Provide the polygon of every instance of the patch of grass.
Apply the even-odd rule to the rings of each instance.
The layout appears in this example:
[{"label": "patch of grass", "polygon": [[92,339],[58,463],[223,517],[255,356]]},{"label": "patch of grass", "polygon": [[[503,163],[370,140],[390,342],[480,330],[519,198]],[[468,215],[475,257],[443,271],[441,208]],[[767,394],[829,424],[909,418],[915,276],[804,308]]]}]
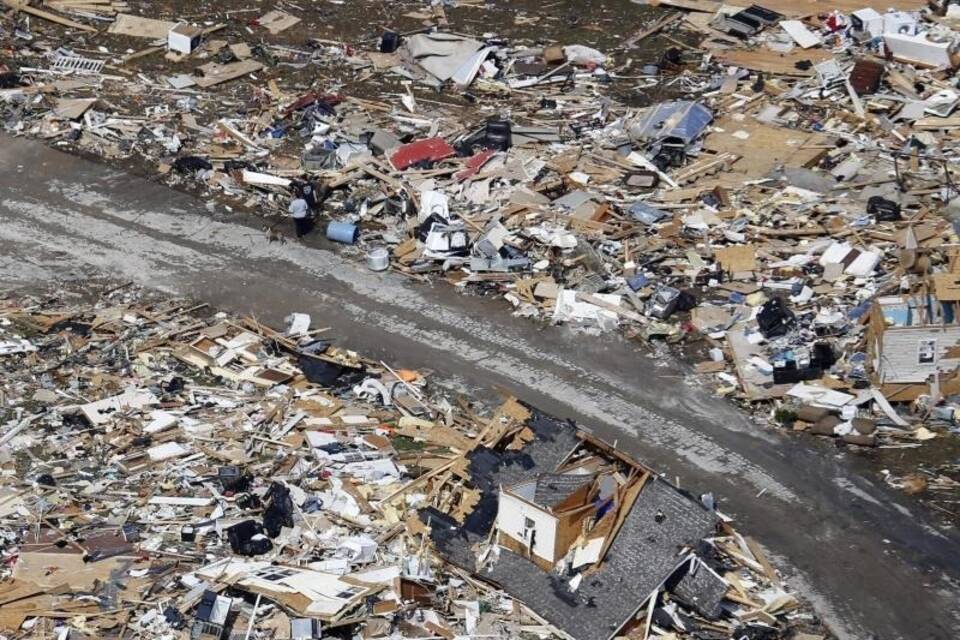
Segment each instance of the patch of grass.
[{"label": "patch of grass", "polygon": [[398,453],[423,451],[425,448],[425,443],[417,441],[407,436],[395,436],[391,442],[393,447]]},{"label": "patch of grass", "polygon": [[773,415],[774,421],[783,426],[788,427],[792,426],[797,419],[797,415],[796,412],[789,408],[785,407],[780,407],[775,410]]}]

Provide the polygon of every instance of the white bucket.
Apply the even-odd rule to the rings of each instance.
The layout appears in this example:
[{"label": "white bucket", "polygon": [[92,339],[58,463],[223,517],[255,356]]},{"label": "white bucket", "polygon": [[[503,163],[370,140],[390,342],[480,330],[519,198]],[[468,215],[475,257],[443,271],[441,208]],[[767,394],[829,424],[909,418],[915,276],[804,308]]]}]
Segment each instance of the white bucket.
[{"label": "white bucket", "polygon": [[389,252],[387,248],[383,247],[376,247],[367,252],[367,267],[374,271],[385,271],[389,266]]}]

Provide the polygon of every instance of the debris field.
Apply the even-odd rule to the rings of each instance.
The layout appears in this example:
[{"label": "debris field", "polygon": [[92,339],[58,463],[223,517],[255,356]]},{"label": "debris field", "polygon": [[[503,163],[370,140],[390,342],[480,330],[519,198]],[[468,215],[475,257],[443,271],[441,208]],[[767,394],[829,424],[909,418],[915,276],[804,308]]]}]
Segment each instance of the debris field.
[{"label": "debris field", "polygon": [[[957,164],[960,153],[960,3],[858,0],[723,4],[711,0],[575,3],[295,1],[0,0],[0,125],[7,134],[34,137],[195,194],[217,208],[256,219],[266,242],[334,243],[343,258],[509,306],[520,320],[571,327],[585,341],[616,333],[694,376],[694,382],[740,406],[763,428],[816,436],[879,461],[910,455],[909,462],[883,471],[883,480],[959,521],[960,483],[960,251]],[[785,586],[758,543],[739,533],[709,493],[689,495],[658,476],[656,461],[635,461],[588,431],[511,397],[491,408],[452,393],[427,373],[401,369],[337,347],[302,313],[279,329],[122,286],[83,303],[72,296],[8,297],[0,311],[0,407],[5,575],[0,627],[16,636],[124,637],[483,637],[815,639],[829,637],[811,608]]]},{"label": "debris field", "polygon": [[691,494],[577,426],[509,397],[490,410],[446,389],[428,373],[405,369],[336,347],[308,315],[294,312],[283,330],[128,287],[110,286],[93,293],[21,296],[0,300],[2,386],[0,515],[3,569],[0,584],[0,630],[8,637],[109,638],[606,638],[831,638],[809,605],[790,590],[756,541],[738,531],[710,493]]}]

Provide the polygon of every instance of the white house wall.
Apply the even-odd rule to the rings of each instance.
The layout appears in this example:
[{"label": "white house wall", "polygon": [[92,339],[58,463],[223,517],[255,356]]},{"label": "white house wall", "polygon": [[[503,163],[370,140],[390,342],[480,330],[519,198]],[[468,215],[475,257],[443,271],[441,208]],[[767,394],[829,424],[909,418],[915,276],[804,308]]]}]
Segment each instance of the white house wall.
[{"label": "white house wall", "polygon": [[534,539],[534,545],[531,550],[534,555],[553,562],[557,524],[556,517],[502,491],[499,496],[499,506],[497,520],[497,527],[504,533],[517,540],[525,540],[524,535],[524,522],[527,517],[535,523],[536,535]]},{"label": "white house wall", "polygon": [[[953,371],[960,363],[960,359],[945,357],[946,353],[960,342],[960,326],[947,326],[945,327],[917,327],[887,328],[882,335],[882,351],[880,362],[881,379],[883,383],[921,383],[934,374],[937,368],[942,372]],[[936,339],[936,363],[919,363],[919,348],[921,341]]]}]

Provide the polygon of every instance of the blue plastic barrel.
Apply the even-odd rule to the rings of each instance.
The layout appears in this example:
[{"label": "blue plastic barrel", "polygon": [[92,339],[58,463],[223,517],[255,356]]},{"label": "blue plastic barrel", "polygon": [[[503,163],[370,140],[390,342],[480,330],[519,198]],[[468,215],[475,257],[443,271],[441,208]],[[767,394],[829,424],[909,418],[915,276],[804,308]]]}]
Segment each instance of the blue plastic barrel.
[{"label": "blue plastic barrel", "polygon": [[348,244],[354,244],[358,240],[359,234],[359,230],[358,226],[352,223],[342,222],[330,222],[327,227],[326,233],[326,237],[333,241]]}]

